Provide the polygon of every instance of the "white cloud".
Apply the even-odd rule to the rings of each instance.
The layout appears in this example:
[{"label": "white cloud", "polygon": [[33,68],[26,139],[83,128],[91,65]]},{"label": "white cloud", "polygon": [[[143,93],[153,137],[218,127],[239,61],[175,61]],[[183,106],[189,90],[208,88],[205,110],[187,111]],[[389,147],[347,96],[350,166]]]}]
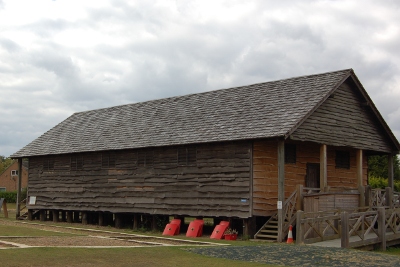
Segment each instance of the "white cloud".
[{"label": "white cloud", "polygon": [[400,131],[398,102],[400,98],[400,30],[398,20],[400,16],[400,2],[396,1],[317,1],[207,1],[162,0],[142,1],[103,0],[99,1],[0,0],[0,117],[3,133],[0,143],[0,154],[8,155],[14,152],[73,113],[79,111],[171,96],[179,95],[347,68],[353,68],[385,119],[398,138]]}]

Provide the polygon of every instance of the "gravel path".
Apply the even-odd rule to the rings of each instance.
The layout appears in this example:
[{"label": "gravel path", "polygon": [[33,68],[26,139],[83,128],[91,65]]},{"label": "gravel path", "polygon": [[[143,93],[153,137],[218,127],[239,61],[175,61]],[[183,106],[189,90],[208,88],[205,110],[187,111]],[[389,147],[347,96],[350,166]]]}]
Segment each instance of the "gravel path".
[{"label": "gravel path", "polygon": [[326,248],[310,246],[304,246],[270,244],[264,245],[246,247],[231,246],[227,247],[197,248],[188,248],[186,250],[199,254],[214,257],[253,262],[286,266],[325,266],[334,267],[338,266],[361,267],[384,266],[400,266],[400,257],[372,252],[335,248]]}]

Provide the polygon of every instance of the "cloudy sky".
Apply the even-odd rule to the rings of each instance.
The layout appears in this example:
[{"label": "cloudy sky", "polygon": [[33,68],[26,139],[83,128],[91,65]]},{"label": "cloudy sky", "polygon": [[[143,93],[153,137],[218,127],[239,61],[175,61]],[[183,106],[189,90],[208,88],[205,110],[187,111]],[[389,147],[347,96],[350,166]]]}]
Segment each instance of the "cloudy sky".
[{"label": "cloudy sky", "polygon": [[367,91],[396,136],[400,140],[400,0],[301,1],[203,0],[196,1],[182,0],[111,1],[105,0],[88,1],[68,0],[0,0],[0,155],[9,156],[75,112],[155,99],[330,71],[353,68]]}]

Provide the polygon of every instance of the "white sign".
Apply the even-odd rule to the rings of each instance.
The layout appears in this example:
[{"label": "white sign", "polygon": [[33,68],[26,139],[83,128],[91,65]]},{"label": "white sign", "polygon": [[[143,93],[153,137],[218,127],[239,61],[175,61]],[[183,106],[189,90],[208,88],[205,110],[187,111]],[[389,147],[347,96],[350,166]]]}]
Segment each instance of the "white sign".
[{"label": "white sign", "polygon": [[278,210],[282,210],[282,201],[277,201],[277,208]]},{"label": "white sign", "polygon": [[30,196],[29,199],[29,205],[35,205],[36,201],[36,196]]}]

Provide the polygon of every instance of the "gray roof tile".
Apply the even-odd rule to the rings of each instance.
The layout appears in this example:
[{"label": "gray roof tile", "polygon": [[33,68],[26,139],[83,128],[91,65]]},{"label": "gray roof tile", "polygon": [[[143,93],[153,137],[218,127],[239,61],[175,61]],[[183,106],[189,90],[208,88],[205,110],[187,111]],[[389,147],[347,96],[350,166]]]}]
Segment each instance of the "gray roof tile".
[{"label": "gray roof tile", "polygon": [[106,108],[76,113],[51,129],[11,156],[15,158],[41,155],[136,148],[235,140],[276,137],[286,135],[300,121],[306,116],[341,82],[351,74],[352,69],[300,77],[207,92]]}]

